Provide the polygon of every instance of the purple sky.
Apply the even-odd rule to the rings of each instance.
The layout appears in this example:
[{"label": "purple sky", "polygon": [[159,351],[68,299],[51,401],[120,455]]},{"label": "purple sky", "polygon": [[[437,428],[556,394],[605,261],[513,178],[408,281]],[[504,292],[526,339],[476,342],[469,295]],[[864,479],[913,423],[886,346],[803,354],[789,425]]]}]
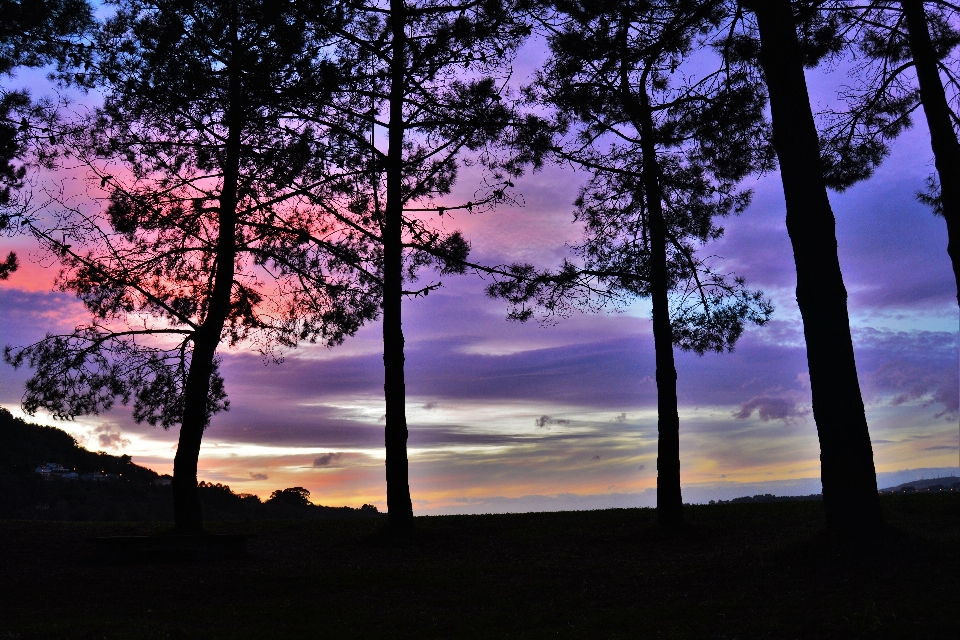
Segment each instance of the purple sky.
[{"label": "purple sky", "polygon": [[[505,304],[485,298],[478,277],[444,277],[445,288],[404,304],[412,493],[416,514],[653,505],[656,463],[656,404],[649,308],[643,301],[618,313],[576,314],[551,326],[505,322]],[[944,222],[912,198],[932,169],[929,138],[921,116],[874,178],[842,194],[833,194],[841,262],[848,291],[857,361],[881,486],[900,477],[890,473],[905,469],[956,468],[960,451],[958,420],[958,314]],[[742,216],[726,221],[726,237],[702,250],[770,295],[777,309],[769,326],[749,329],[733,354],[678,354],[683,498],[693,501],[763,492],[810,493],[819,491],[818,441],[811,413],[801,326],[793,292],[795,277],[778,174],[756,179],[754,204]],[[330,505],[373,503],[384,508],[381,327],[374,322],[337,349],[304,348],[289,354],[283,365],[264,365],[259,355],[241,350],[225,353],[223,369],[233,409],[215,417],[201,454],[201,479],[228,483],[234,490],[266,495],[273,489],[297,485],[311,489],[314,501]],[[563,243],[577,239],[571,204],[584,174],[553,167],[518,182],[526,206],[484,214],[455,216],[447,225],[465,230],[478,261],[525,260],[551,266],[567,253]],[[69,330],[82,312],[70,297],[49,291],[54,270],[39,264],[28,241],[1,238],[0,253],[17,249],[25,268],[0,285],[0,343],[22,345],[51,332]],[[133,455],[134,461],[164,472],[171,468],[177,434],[132,423],[127,408],[61,425],[89,448]],[[26,373],[0,364],[0,404],[17,413]],[[831,83],[809,74],[816,94]]]}]

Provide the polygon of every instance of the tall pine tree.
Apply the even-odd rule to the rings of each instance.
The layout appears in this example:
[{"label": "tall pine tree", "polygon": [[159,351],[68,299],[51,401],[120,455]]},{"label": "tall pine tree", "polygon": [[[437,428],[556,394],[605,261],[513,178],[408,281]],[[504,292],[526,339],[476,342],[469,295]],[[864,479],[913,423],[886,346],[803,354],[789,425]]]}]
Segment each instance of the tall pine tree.
[{"label": "tall pine tree", "polygon": [[[400,533],[412,527],[413,515],[409,485],[402,307],[404,298],[426,295],[441,282],[410,288],[421,268],[433,264],[442,273],[463,272],[470,247],[458,231],[448,232],[434,221],[457,211],[477,212],[509,199],[510,178],[535,156],[535,148],[501,157],[495,149],[505,138],[534,137],[517,131],[514,112],[504,97],[510,58],[528,31],[518,19],[517,2],[503,0],[448,2],[441,0],[387,0],[349,3],[358,17],[344,28],[339,51],[342,59],[350,63],[352,82],[339,96],[337,117],[318,120],[335,131],[336,145],[354,150],[357,176],[353,197],[345,201],[337,214],[378,246],[381,255],[384,368],[386,476],[389,527]],[[487,167],[474,199],[464,202],[449,201],[450,194],[463,164]]]},{"label": "tall pine tree", "polygon": [[[797,301],[802,316],[811,387],[813,412],[821,447],[821,478],[828,525],[842,535],[852,535],[872,529],[882,521],[872,450],[858,378],[847,309],[847,294],[840,269],[834,217],[828,196],[819,136],[810,104],[803,65],[839,48],[839,23],[801,12],[810,8],[809,3],[793,3],[789,0],[743,0],[740,4],[755,16],[755,24],[728,44],[727,52],[758,63],[769,95],[774,145],[779,165],[787,209],[786,224],[793,248],[797,275]],[[798,33],[798,24],[813,16],[807,23],[803,50]]]},{"label": "tall pine tree", "polygon": [[512,317],[525,320],[533,311],[525,305],[531,301],[548,313],[565,313],[570,306],[590,307],[648,296],[652,303],[658,408],[657,510],[659,523],[672,528],[682,522],[677,381],[673,345],[698,352],[731,350],[748,322],[763,324],[773,310],[760,293],[745,289],[743,280],[719,275],[697,257],[697,246],[723,234],[715,219],[744,210],[751,196],[736,185],[748,173],[770,163],[769,152],[764,142],[763,95],[747,77],[721,69],[692,80],[690,59],[724,16],[721,4],[710,1],[657,2],[624,0],[586,1],[563,0],[551,3],[552,9],[541,21],[552,54],[529,92],[536,103],[553,110],[557,128],[567,133],[553,150],[555,158],[586,170],[591,176],[576,202],[576,218],[585,225],[585,240],[573,248],[583,264],[566,263],[558,272],[536,272],[531,265],[512,265],[516,279],[497,282],[488,291],[517,305]]},{"label": "tall pine tree", "polygon": [[342,77],[330,55],[331,29],[341,29],[345,14],[331,2],[263,3],[253,0],[122,0],[100,35],[95,80],[105,94],[104,108],[64,137],[73,156],[85,164],[109,195],[104,207],[70,209],[64,204],[54,217],[30,222],[32,233],[64,266],[57,284],[78,296],[92,313],[92,321],[73,332],[4,352],[8,362],[37,369],[27,385],[25,410],[44,408],[61,418],[107,410],[117,401],[133,402],[135,419],[180,429],[173,483],[176,529],[191,534],[203,527],[196,474],[201,440],[213,414],[227,408],[225,385],[217,370],[222,345],[255,347],[266,355],[304,340],[336,344],[378,313],[381,281],[377,273],[375,248],[360,234],[328,215],[326,205],[351,192],[350,175],[343,172],[345,151],[331,145],[316,124],[297,119],[296,112],[316,112],[329,102]]}]

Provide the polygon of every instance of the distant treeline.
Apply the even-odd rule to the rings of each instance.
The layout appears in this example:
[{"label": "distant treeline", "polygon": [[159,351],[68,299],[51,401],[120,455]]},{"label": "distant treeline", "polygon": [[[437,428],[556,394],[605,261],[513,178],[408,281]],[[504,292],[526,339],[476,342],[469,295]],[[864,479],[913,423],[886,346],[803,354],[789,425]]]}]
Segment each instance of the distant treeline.
[{"label": "distant treeline", "polygon": [[745,496],[739,497],[729,500],[710,500],[708,504],[712,505],[717,504],[767,503],[776,502],[799,501],[807,501],[822,500],[822,494],[813,494],[802,496],[777,496],[770,494],[760,494],[752,496]]},{"label": "distant treeline", "polygon": [[[0,408],[0,518],[9,519],[95,521],[145,521],[168,522],[173,521],[173,496],[170,484],[157,484],[160,477],[156,472],[133,463],[128,455],[115,456],[102,452],[91,452],[78,445],[74,438],[60,429],[28,423]],[[374,505],[365,505],[359,508],[318,506],[309,502],[310,492],[300,487],[277,490],[265,502],[255,495],[234,493],[228,485],[200,482],[199,489],[205,518],[214,521],[372,517],[382,516]],[[117,475],[117,480],[94,482],[42,478],[35,467],[52,461],[79,473],[105,473]]]}]

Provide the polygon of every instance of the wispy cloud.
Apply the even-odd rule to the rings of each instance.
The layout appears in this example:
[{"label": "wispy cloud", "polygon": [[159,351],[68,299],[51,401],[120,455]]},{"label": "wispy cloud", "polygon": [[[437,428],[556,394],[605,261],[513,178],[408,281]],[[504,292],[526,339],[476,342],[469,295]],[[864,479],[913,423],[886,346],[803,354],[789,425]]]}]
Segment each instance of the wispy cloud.
[{"label": "wispy cloud", "polygon": [[749,419],[755,412],[761,421],[779,420],[786,421],[808,414],[808,410],[801,407],[796,399],[783,396],[756,396],[743,403],[738,410],[733,413],[734,417],[740,420]]}]

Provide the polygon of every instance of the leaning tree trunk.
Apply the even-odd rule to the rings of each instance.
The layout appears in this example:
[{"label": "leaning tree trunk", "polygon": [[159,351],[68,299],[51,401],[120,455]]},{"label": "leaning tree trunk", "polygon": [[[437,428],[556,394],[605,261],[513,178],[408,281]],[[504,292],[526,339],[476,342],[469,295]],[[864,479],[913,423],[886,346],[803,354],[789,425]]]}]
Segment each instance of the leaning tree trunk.
[{"label": "leaning tree trunk", "polygon": [[408,434],[405,413],[404,342],[401,313],[402,293],[402,214],[403,143],[404,135],[403,103],[405,76],[405,34],[406,10],[403,0],[391,0],[392,39],[390,72],[391,76],[387,169],[387,192],[383,239],[384,245],[383,326],[386,418],[385,435],[388,521],[391,530],[403,532],[412,526],[413,516],[408,475],[407,442]]},{"label": "leaning tree trunk", "polygon": [[757,17],[761,43],[760,60],[768,86],[773,126],[773,141],[779,162],[787,211],[786,223],[794,254],[797,273],[797,302],[802,315],[815,420],[821,446],[821,475],[827,526],[842,535],[866,531],[882,522],[871,443],[859,384],[849,324],[846,292],[839,263],[834,217],[827,193],[820,162],[818,136],[810,106],[790,0],[757,0],[748,4]]},{"label": "leaning tree trunk", "polygon": [[236,201],[239,148],[239,136],[231,129],[228,140],[227,167],[224,173],[224,187],[220,197],[218,222],[217,261],[214,284],[205,321],[192,336],[193,348],[184,393],[184,411],[174,465],[173,489],[175,528],[181,533],[198,533],[202,528],[202,518],[197,481],[197,470],[202,435],[207,425],[209,413],[208,400],[215,355],[229,310],[234,273],[236,232]]},{"label": "leaning tree trunk", "polygon": [[960,147],[952,121],[949,107],[939,73],[937,56],[931,41],[922,0],[902,0],[901,5],[906,18],[910,45],[918,80],[921,101],[929,127],[936,168],[940,178],[942,211],[947,224],[948,238],[947,252],[951,259],[957,288],[958,304],[960,304]]},{"label": "leaning tree trunk", "polygon": [[[204,321],[192,336],[193,347],[184,393],[184,410],[174,464],[173,490],[175,529],[180,533],[199,533],[202,529],[202,513],[197,482],[197,469],[202,436],[209,418],[208,399],[216,352],[230,307],[236,256],[237,197],[239,174],[240,128],[236,121],[240,91],[239,75],[231,64],[229,89],[228,132],[222,191],[219,198],[217,254],[213,288]],[[237,41],[235,8],[232,17],[234,46]]]}]

